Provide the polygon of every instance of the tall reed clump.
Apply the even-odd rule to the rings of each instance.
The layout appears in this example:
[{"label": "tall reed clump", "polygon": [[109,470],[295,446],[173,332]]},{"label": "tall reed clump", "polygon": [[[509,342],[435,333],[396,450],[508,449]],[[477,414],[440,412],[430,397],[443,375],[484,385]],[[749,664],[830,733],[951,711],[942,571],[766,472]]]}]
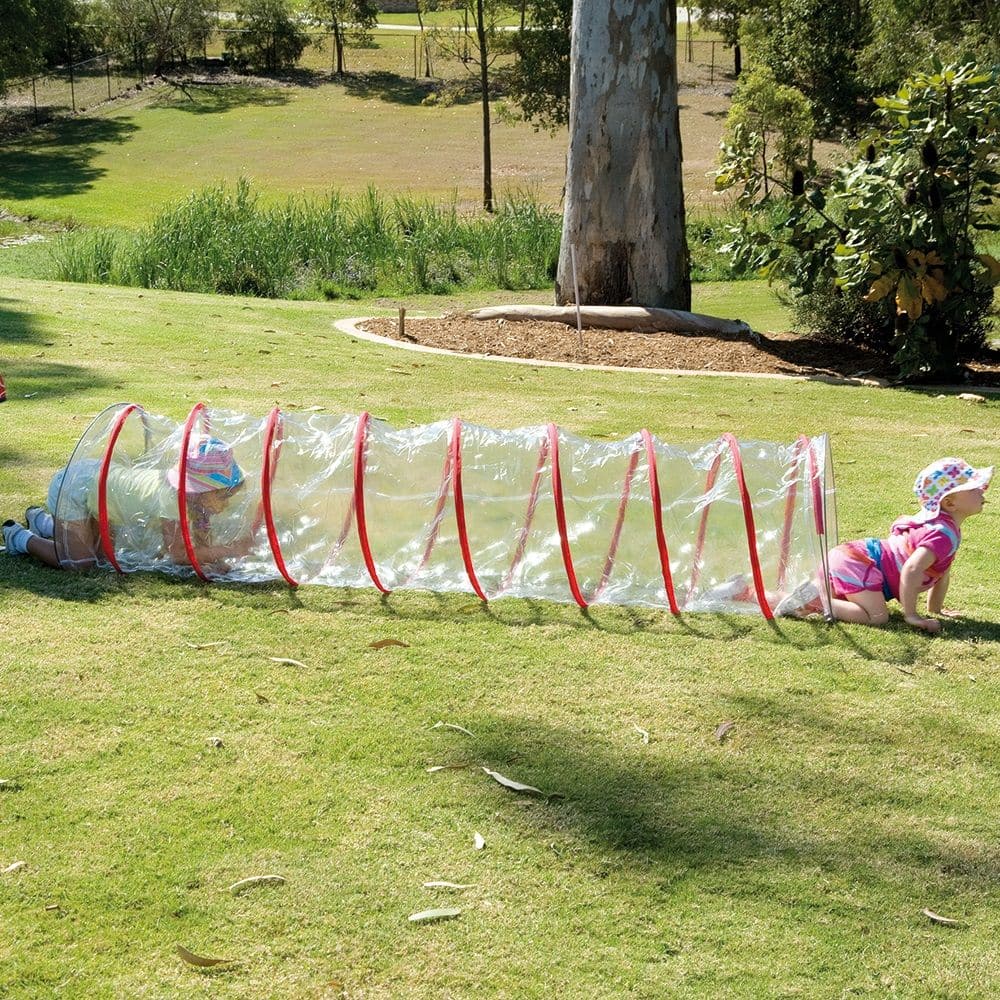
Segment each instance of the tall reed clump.
[{"label": "tall reed clump", "polygon": [[135,233],[107,229],[67,233],[53,248],[57,277],[62,280],[269,297],[365,297],[377,294],[445,293],[466,289],[542,287],[551,281],[558,255],[561,220],[558,214],[525,196],[501,204],[494,216],[462,215],[454,204],[441,206],[426,200],[402,197],[387,200],[373,188],[352,199],[334,191],[324,198],[294,197],[278,204],[263,205],[248,181],[241,178],[234,187],[223,184],[203,189],[161,212],[149,226]]}]

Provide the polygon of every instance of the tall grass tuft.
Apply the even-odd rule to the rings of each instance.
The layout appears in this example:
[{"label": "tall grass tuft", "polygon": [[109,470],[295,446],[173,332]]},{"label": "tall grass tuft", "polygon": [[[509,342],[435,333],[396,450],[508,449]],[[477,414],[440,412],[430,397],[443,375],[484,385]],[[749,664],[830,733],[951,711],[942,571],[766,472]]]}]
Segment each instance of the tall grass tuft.
[{"label": "tall grass tuft", "polygon": [[426,200],[402,197],[387,200],[373,188],[352,200],[335,191],[321,199],[298,197],[273,205],[263,205],[247,179],[208,187],[165,209],[149,226],[135,233],[108,229],[67,233],[52,249],[57,277],[61,280],[268,297],[366,297],[375,294],[445,293],[466,289],[533,289],[551,283],[558,254],[561,216],[525,196],[501,204],[494,216],[463,215],[454,204],[441,206]]}]

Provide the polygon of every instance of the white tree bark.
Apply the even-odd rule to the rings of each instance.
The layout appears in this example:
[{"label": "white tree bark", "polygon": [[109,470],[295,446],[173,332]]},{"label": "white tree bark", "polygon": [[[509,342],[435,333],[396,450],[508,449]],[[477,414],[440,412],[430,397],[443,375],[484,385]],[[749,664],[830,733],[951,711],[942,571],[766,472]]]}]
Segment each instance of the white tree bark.
[{"label": "white tree bark", "polygon": [[570,248],[575,246],[581,303],[659,306],[685,310],[690,309],[690,283],[685,233],[676,67],[676,9],[674,0],[575,0],[572,25],[569,146],[562,240],[555,292],[559,305],[574,301]]}]

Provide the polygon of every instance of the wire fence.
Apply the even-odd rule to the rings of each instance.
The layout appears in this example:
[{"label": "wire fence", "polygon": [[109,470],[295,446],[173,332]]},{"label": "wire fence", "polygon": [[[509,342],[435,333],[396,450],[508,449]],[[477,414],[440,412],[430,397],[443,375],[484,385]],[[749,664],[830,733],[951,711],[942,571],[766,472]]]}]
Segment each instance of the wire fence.
[{"label": "wire fence", "polygon": [[[151,67],[144,64],[141,46],[134,52],[110,52],[24,80],[12,82],[0,103],[0,134],[9,134],[59,118],[87,113],[140,87]],[[401,77],[445,81],[479,73],[475,63],[475,34],[459,30],[447,33],[389,30],[373,31],[362,44],[349,38],[343,49],[343,70],[352,74],[386,73]],[[734,72],[733,50],[720,41],[680,39],[677,48],[678,79],[681,86],[715,86],[732,80]],[[230,68],[238,71],[252,68],[241,57],[238,44],[240,29],[215,29],[206,36],[201,52],[177,54],[159,68],[163,71]],[[335,35],[327,32],[310,33],[309,42],[296,62],[297,69],[319,74],[334,74],[338,68]],[[503,53],[493,64],[494,69],[510,63],[515,56]]]}]

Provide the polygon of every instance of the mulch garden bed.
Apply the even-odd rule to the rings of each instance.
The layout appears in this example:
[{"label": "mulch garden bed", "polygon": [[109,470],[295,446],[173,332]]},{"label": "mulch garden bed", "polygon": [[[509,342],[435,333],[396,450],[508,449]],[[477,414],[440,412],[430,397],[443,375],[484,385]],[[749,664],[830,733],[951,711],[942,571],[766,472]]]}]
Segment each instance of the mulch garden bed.
[{"label": "mulch garden bed", "polygon": [[[826,342],[790,333],[760,335],[758,343],[744,337],[700,336],[665,333],[650,334],[599,329],[584,329],[582,350],[576,329],[554,321],[473,320],[460,312],[440,318],[406,318],[404,338],[399,338],[397,318],[376,318],[360,324],[362,329],[384,337],[458,352],[598,365],[746,373],[763,373],[840,378],[892,378],[887,360],[863,348]],[[992,351],[968,368],[968,384],[1000,387],[1000,351]]]}]

